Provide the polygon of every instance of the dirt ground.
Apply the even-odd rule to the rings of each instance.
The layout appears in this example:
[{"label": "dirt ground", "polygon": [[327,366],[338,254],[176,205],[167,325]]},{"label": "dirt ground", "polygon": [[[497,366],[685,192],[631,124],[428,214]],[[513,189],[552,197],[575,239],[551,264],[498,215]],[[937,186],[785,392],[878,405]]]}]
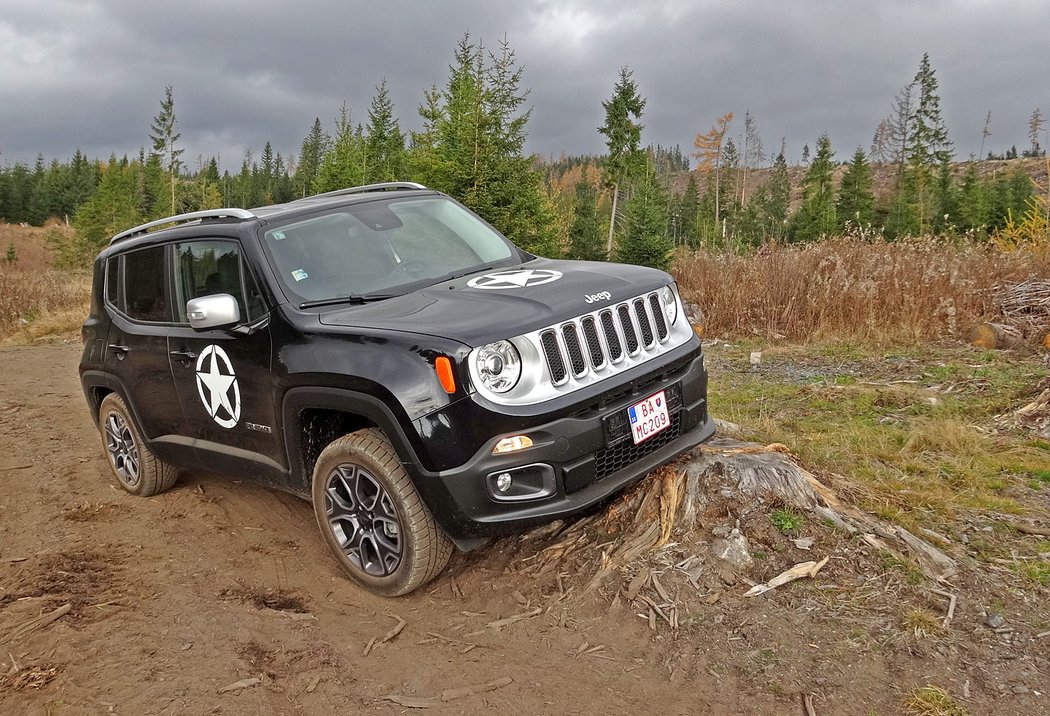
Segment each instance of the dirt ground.
[{"label": "dirt ground", "polygon": [[[76,374],[80,343],[0,349],[0,714],[333,713],[404,713],[423,705],[438,713],[573,714],[659,713],[663,714],[804,713],[807,696],[816,714],[901,712],[903,695],[918,685],[938,684],[963,700],[972,713],[1050,713],[1050,638],[1036,638],[1039,625],[1018,616],[1023,606],[1006,597],[1001,610],[1013,631],[998,633],[984,625],[983,603],[961,598],[948,639],[923,639],[902,630],[894,617],[867,609],[862,594],[885,609],[904,599],[943,616],[944,602],[916,588],[833,568],[859,556],[854,545],[834,543],[828,578],[854,595],[837,600],[811,583],[745,601],[736,585],[691,601],[677,633],[654,625],[611,598],[620,585],[579,599],[565,596],[583,577],[570,571],[529,571],[536,552],[516,539],[506,539],[477,554],[456,557],[441,578],[414,595],[394,600],[369,596],[344,579],[320,537],[309,505],[293,497],[220,476],[186,473],[169,493],[145,500],[120,492],[109,473],[98,434],[89,418]],[[67,605],[70,609],[49,624],[31,621]],[[691,588],[669,576],[663,580],[674,591]]]}]

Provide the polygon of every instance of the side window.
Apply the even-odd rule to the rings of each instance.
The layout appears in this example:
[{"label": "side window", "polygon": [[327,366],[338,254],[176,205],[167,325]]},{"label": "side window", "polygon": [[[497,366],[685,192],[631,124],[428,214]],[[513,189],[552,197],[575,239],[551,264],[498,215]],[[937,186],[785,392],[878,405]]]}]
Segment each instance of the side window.
[{"label": "side window", "polygon": [[265,306],[256,282],[242,260],[240,246],[236,241],[206,240],[180,243],[175,244],[175,286],[177,301],[177,320],[181,323],[188,323],[186,312],[186,302],[194,298],[223,293],[232,295],[238,302],[242,319],[247,322],[255,321],[265,313]]},{"label": "side window", "polygon": [[168,322],[172,320],[166,287],[165,254],[165,246],[156,246],[127,253],[122,256],[123,270],[125,281],[123,282],[125,311],[126,315],[135,320],[153,322]]},{"label": "side window", "polygon": [[122,313],[126,311],[124,300],[123,279],[123,273],[120,266],[122,258],[121,256],[114,256],[107,259],[106,276],[106,299],[108,303]]}]

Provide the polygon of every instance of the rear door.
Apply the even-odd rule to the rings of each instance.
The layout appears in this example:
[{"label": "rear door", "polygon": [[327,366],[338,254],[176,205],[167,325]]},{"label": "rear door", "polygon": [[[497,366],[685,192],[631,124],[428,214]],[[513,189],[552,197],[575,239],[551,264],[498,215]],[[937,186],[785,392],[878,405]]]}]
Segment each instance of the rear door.
[{"label": "rear door", "polygon": [[[185,435],[191,438],[205,467],[216,472],[249,475],[272,483],[283,479],[285,461],[280,443],[271,377],[271,339],[267,309],[256,282],[243,259],[239,242],[229,239],[204,239],[175,243],[172,248],[175,324],[169,332],[168,347],[170,366],[182,408]],[[229,294],[237,298],[241,319],[238,326],[197,331],[189,326],[185,304],[191,299],[220,293]]]},{"label": "rear door", "polygon": [[108,259],[105,305],[112,319],[103,354],[104,369],[119,380],[122,394],[144,437],[160,459],[179,464],[192,463],[195,457],[191,445],[182,435],[183,419],[181,407],[173,382],[168,353],[168,335],[174,323],[169,290],[167,248],[163,246],[152,246],[112,256]]}]

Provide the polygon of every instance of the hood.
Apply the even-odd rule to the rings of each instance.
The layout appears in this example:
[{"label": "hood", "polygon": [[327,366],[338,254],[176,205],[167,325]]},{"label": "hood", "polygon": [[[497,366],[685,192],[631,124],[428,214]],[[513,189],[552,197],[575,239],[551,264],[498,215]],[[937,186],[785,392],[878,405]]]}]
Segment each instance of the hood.
[{"label": "hood", "polygon": [[664,272],[644,267],[611,263],[537,259],[511,268],[489,269],[431,286],[399,297],[363,305],[325,310],[318,319],[325,325],[406,331],[449,338],[473,346],[526,333],[633,297],[668,284],[673,280]]}]

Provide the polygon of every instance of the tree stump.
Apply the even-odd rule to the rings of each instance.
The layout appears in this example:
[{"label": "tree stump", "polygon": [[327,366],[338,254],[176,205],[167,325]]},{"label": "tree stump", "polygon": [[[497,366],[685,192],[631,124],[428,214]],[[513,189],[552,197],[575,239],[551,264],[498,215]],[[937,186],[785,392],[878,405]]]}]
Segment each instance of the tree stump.
[{"label": "tree stump", "polygon": [[1022,331],[1014,326],[996,323],[987,322],[975,326],[971,331],[969,337],[970,343],[978,347],[988,349],[1011,349],[1016,348],[1024,344],[1024,337]]}]

